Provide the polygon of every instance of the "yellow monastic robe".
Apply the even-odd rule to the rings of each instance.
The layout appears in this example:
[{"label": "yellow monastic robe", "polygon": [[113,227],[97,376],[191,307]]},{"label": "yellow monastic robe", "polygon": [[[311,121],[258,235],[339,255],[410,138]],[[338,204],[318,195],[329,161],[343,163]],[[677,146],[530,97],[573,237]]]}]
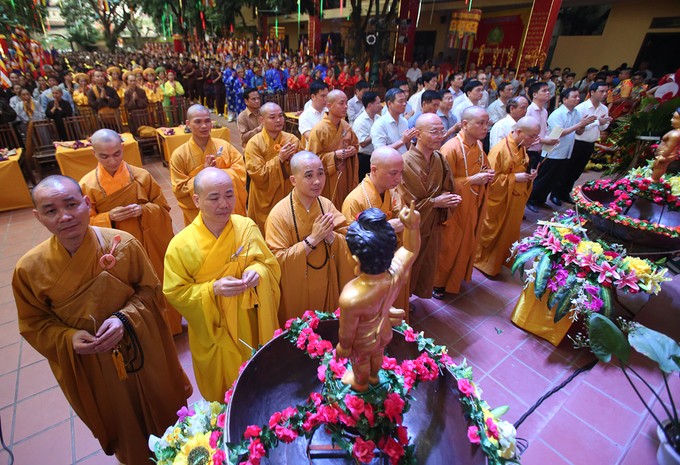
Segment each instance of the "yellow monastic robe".
[{"label": "yellow monastic robe", "polygon": [[333,151],[355,146],[357,154],[359,149],[359,140],[347,121],[341,120],[339,125],[335,126],[331,121],[330,117],[327,113],[321,121],[312,128],[307,145],[307,150],[317,154],[322,161],[326,174],[326,181],[322,195],[331,200],[337,209],[341,210],[345,197],[358,185],[358,160],[357,155],[341,160],[336,159]]},{"label": "yellow monastic robe", "polygon": [[[399,218],[399,213],[401,209],[401,200],[398,194],[392,190],[387,190],[381,197],[370,178],[370,174],[367,174],[365,178],[359,184],[346,198],[343,204],[342,212],[349,224],[355,221],[359,214],[365,210],[371,208],[377,208],[385,213],[387,220]],[[408,324],[409,313],[408,309],[410,290],[408,277],[404,280],[405,284],[401,289],[392,305],[397,308],[406,309],[406,320]]]},{"label": "yellow monastic robe", "polygon": [[[279,264],[266,246],[263,238],[253,220],[234,214],[217,239],[205,226],[200,212],[196,219],[171,241],[165,259],[165,277],[163,290],[167,298],[182,314],[188,322],[189,341],[194,371],[199,389],[204,398],[211,401],[223,401],[225,392],[237,378],[240,365],[251,357],[251,349],[269,341],[278,325],[277,314],[280,297],[279,280],[281,274]],[[260,277],[258,286],[249,289],[241,295],[229,297],[215,296],[213,289],[214,282],[222,277],[231,276],[240,279],[245,270],[255,270]]]},{"label": "yellow monastic robe", "polygon": [[463,280],[470,280],[472,273],[474,259],[486,205],[486,185],[470,185],[470,178],[489,165],[480,142],[470,146],[466,145],[461,149],[465,134],[461,131],[460,135],[447,142],[442,148],[442,152],[454,175],[455,193],[461,196],[462,200],[444,224],[441,247],[435,280],[435,287],[444,287],[448,293],[458,293]]},{"label": "yellow monastic robe", "polygon": [[415,262],[411,270],[410,287],[410,293],[428,299],[432,297],[436,265],[440,250],[440,237],[442,233],[442,224],[449,214],[449,209],[435,208],[433,199],[445,192],[453,192],[454,188],[452,174],[448,164],[441,153],[435,151],[428,162],[414,144],[410,150],[403,154],[404,166],[401,183],[396,190],[401,197],[403,205],[409,205],[412,200],[421,216],[420,226],[421,238],[421,246]]},{"label": "yellow monastic robe", "polygon": [[[147,171],[122,162],[113,177],[100,165],[81,179],[80,184],[84,194],[90,199],[90,225],[118,229],[130,233],[142,244],[161,283],[163,278],[163,261],[168,244],[174,235],[171,218],[169,212],[170,208],[158,184]],[[113,223],[109,217],[109,211],[116,207],[129,205],[138,203],[142,208],[142,216]],[[173,335],[182,333],[181,316],[175,309],[166,305],[167,311],[165,315]]]},{"label": "yellow monastic robe", "polygon": [[[71,406],[96,437],[107,454],[115,454],[120,461],[129,465],[149,464],[148,436],[152,434],[159,436],[177,419],[176,411],[184,405],[192,390],[191,385],[183,371],[176,354],[174,343],[160,309],[162,295],[160,283],[141,245],[130,235],[122,231],[99,228],[100,239],[90,226],[82,243],[72,257],[54,236],[35,247],[20,259],[15,270],[12,284],[18,313],[20,334],[39,352],[46,357],[57,380]],[[133,326],[143,354],[143,365],[139,371],[128,373],[128,380],[120,381],[112,360],[112,351],[91,355],[79,355],[73,350],[72,337],[77,330],[85,330],[93,334],[116,311],[123,313]],[[115,236],[120,236],[122,240],[113,253],[116,259],[115,265],[105,272],[100,265],[100,257],[110,251]],[[130,362],[131,354],[127,348],[132,338],[127,330],[121,344],[124,359]]]},{"label": "yellow monastic robe", "polygon": [[87,95],[87,91],[90,89],[85,88],[87,89],[81,90],[75,90],[72,95],[73,101],[76,106],[83,107],[88,107],[89,109],[89,103]]},{"label": "yellow monastic robe", "polygon": [[487,275],[494,276],[498,274],[510,255],[510,246],[520,238],[520,230],[525,206],[531,192],[532,182],[519,183],[515,181],[515,173],[526,173],[529,162],[525,147],[518,147],[510,134],[492,148],[488,157],[491,167],[495,172],[494,181],[488,185],[486,212],[481,225],[477,253],[474,266]]},{"label": "yellow monastic robe", "polygon": [[147,96],[149,103],[155,103],[162,102],[164,98],[162,87],[156,83],[149,83],[148,81],[144,83],[143,87]]},{"label": "yellow monastic robe", "polygon": [[297,146],[295,153],[299,150],[299,140],[293,135],[282,131],[276,139],[272,139],[266,129],[262,129],[262,131],[251,138],[245,149],[246,169],[251,181],[248,202],[248,217],[254,220],[264,234],[264,226],[268,215],[274,205],[291,191],[293,187],[290,181],[291,170],[289,161],[281,162],[278,155],[282,146],[288,143],[293,143]]},{"label": "yellow monastic robe", "polygon": [[245,165],[243,157],[230,143],[224,140],[211,137],[204,151],[199,147],[192,136],[189,141],[177,148],[173,153],[170,160],[170,174],[173,191],[184,214],[185,226],[190,224],[198,215],[199,210],[195,205],[193,200],[194,188],[193,182],[196,175],[203,170],[206,156],[210,154],[217,155],[218,149],[223,148],[221,156],[216,158],[216,167],[225,170],[232,178],[236,200],[236,204],[233,213],[246,216],[246,201],[247,195],[245,187],[246,176]]},{"label": "yellow monastic robe", "polygon": [[[354,277],[352,263],[345,240],[347,224],[343,216],[327,198],[320,197],[312,204],[309,211],[301,204],[294,189],[291,193],[276,204],[268,216],[265,227],[267,246],[275,255],[281,267],[281,303],[279,311],[279,321],[282,327],[288,319],[301,316],[307,310],[335,311],[338,307],[340,291],[347,282]],[[323,241],[307,256],[303,239],[311,234],[314,221],[320,215],[331,211],[334,215],[335,239],[330,246]]]}]

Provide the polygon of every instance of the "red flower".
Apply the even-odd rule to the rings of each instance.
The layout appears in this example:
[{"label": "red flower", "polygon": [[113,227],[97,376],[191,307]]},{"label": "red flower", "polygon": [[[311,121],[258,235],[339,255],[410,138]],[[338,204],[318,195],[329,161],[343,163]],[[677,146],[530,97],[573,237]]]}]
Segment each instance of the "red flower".
[{"label": "red flower", "polygon": [[345,404],[347,408],[355,419],[358,419],[360,415],[364,412],[365,404],[363,400],[355,396],[351,395],[347,395],[345,398]]},{"label": "red flower", "polygon": [[292,325],[295,320],[295,318],[290,318],[292,319],[287,320],[284,326],[285,330],[289,330],[290,329]]},{"label": "red flower", "polygon": [[309,399],[312,400],[316,407],[319,407],[323,402],[323,398],[320,393],[316,392],[314,392],[310,394]]},{"label": "red flower", "polygon": [[216,449],[217,449],[217,444],[218,440],[222,437],[222,431],[220,430],[214,430],[211,434],[210,438],[209,439],[209,444],[211,448]]},{"label": "red flower", "polygon": [[369,440],[365,442],[361,437],[357,437],[352,449],[352,453],[357,460],[363,463],[370,463],[374,457],[375,443]]},{"label": "red flower", "polygon": [[302,427],[305,431],[309,432],[310,431],[321,423],[321,419],[319,413],[313,413],[315,414],[307,413],[306,418],[303,423]]},{"label": "red flower", "polygon": [[414,385],[416,381],[417,376],[415,370],[415,365],[414,361],[410,360],[404,360],[401,365],[401,369],[403,373],[404,379],[404,385],[407,391],[410,391]]},{"label": "red flower", "polygon": [[255,439],[249,444],[248,449],[250,457],[249,460],[255,465],[259,465],[261,458],[266,455],[266,451],[263,445],[259,439]]},{"label": "red flower", "polygon": [[406,341],[411,342],[415,342],[417,339],[417,333],[411,328],[409,328],[404,331],[404,336]]},{"label": "red flower", "polygon": [[399,443],[405,446],[408,445],[409,440],[408,437],[408,432],[407,427],[403,426],[399,426],[396,428],[396,432]]},{"label": "red flower", "polygon": [[338,411],[334,407],[327,405],[320,406],[318,411],[318,415],[321,421],[327,424],[334,424],[338,422]]},{"label": "red flower", "polygon": [[397,465],[400,460],[404,454],[404,447],[389,436],[384,442],[381,448],[386,455],[390,458],[390,465]]},{"label": "red flower", "polygon": [[473,385],[469,380],[465,378],[462,378],[457,380],[457,384],[459,391],[465,395],[465,396],[470,397],[474,396],[475,390],[474,386]]},{"label": "red flower", "polygon": [[373,427],[375,423],[374,417],[374,413],[372,405],[369,403],[365,403],[364,410],[364,415],[366,418],[369,424],[369,426]]},{"label": "red flower", "polygon": [[233,388],[228,390],[225,393],[224,403],[227,404],[229,404],[231,400],[233,393]]},{"label": "red flower", "polygon": [[273,336],[274,338],[277,337],[283,333],[283,329],[279,328],[277,328],[274,333]]},{"label": "red flower", "polygon": [[297,412],[298,411],[294,408],[292,407],[288,407],[282,411],[281,412],[282,415],[286,420],[290,418],[296,414]]},{"label": "red flower", "polygon": [[290,443],[296,439],[298,435],[294,430],[284,427],[280,425],[276,425],[274,429],[275,434],[278,439],[285,443]]},{"label": "red flower", "polygon": [[346,371],[345,363],[346,363],[345,359],[338,360],[334,357],[329,361],[329,366],[331,370],[337,378],[342,378]]},{"label": "red flower", "polygon": [[440,361],[444,366],[449,366],[454,365],[454,363],[452,359],[447,353],[443,353],[441,356]]},{"label": "red flower", "polygon": [[336,318],[339,318],[340,316],[340,309],[339,307],[333,312],[335,313],[333,313]]},{"label": "red flower", "polygon": [[322,364],[318,366],[317,371],[317,375],[318,379],[322,382],[325,382],[326,380],[326,366]]},{"label": "red flower", "polygon": [[270,429],[272,429],[281,421],[283,417],[281,412],[274,412],[276,413],[272,414],[269,420],[269,425]]},{"label": "red flower", "polygon": [[490,435],[495,439],[499,439],[499,432],[497,426],[492,417],[491,419],[490,417],[486,419],[486,423],[487,429]]},{"label": "red flower", "polygon": [[467,435],[470,442],[474,444],[480,444],[481,440],[480,441],[479,431],[477,427],[475,426],[469,426],[467,431]]},{"label": "red flower", "polygon": [[382,365],[382,369],[389,370],[394,370],[398,365],[398,364],[395,358],[384,356]]},{"label": "red flower", "polygon": [[392,421],[396,423],[401,424],[402,420],[401,416],[405,403],[403,399],[396,393],[393,392],[388,394],[386,400],[384,401],[385,415]]},{"label": "red flower", "polygon": [[340,422],[349,427],[354,427],[357,425],[357,421],[350,415],[346,414],[344,411],[340,411],[339,413],[338,411],[338,418]]},{"label": "red flower", "polygon": [[218,415],[216,423],[219,428],[224,428],[224,427],[226,423],[226,414],[224,413],[222,413]]},{"label": "red flower", "polygon": [[212,456],[212,461],[213,465],[223,465],[223,463],[228,459],[224,450],[220,449],[215,452]]},{"label": "red flower", "polygon": [[567,234],[563,237],[567,240],[572,243],[577,244],[581,241],[581,238],[579,236],[572,234]]},{"label": "red flower", "polygon": [[244,438],[247,439],[255,438],[260,436],[262,430],[259,426],[255,425],[249,425],[246,429],[244,433]]}]

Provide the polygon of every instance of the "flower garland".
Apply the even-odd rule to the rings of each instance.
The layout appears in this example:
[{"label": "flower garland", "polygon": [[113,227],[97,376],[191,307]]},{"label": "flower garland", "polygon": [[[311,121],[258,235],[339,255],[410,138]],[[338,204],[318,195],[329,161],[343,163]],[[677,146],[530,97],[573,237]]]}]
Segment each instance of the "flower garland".
[{"label": "flower garland", "polygon": [[[340,381],[348,366],[348,360],[335,358],[335,350],[330,342],[322,339],[315,331],[320,321],[335,319],[339,314],[307,311],[302,318],[292,319],[285,324],[286,332],[278,329],[274,337],[281,335],[320,363],[317,374],[323,385],[322,392],[312,392],[306,402],[274,413],[265,425],[251,425],[246,428],[241,443],[225,444],[223,432],[226,418],[226,409],[231,399],[233,388],[226,392],[224,404],[201,401],[189,409],[183,407],[178,413],[179,421],[167,429],[162,438],[151,437],[150,444],[159,465],[199,464],[212,465],[259,465],[262,458],[281,443],[289,444],[301,436],[309,438],[319,426],[325,426],[331,434],[334,443],[352,455],[360,463],[371,463],[376,447],[388,457],[391,465],[411,465],[416,463],[414,445],[410,444],[407,426],[403,426],[403,415],[410,409],[411,393],[421,382],[435,380],[443,369],[448,370],[456,379],[462,405],[470,423],[467,435],[471,443],[480,445],[490,465],[519,463],[515,452],[515,429],[510,423],[499,419],[508,407],[492,410],[481,397],[481,391],[472,380],[472,369],[464,362],[456,366],[444,347],[416,332],[405,323],[396,328],[404,334],[406,341],[417,343],[420,354],[416,359],[397,363],[396,359],[385,356],[380,374],[380,384],[363,393],[356,393]],[[354,434],[346,434],[349,428]]]}]

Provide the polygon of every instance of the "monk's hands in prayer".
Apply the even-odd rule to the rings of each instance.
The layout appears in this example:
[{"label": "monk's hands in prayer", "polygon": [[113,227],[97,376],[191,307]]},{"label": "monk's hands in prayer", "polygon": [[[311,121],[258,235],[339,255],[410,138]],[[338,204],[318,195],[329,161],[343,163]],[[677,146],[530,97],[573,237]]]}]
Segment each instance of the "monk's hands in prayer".
[{"label": "monk's hands in prayer", "polygon": [[84,330],[77,330],[72,337],[72,345],[74,350],[77,354],[84,355],[93,354],[97,353],[97,348],[96,346],[97,338],[88,332]]},{"label": "monk's hands in prayer", "polygon": [[124,327],[122,321],[118,318],[114,316],[105,320],[99,329],[96,334],[97,339],[96,344],[96,352],[106,352],[112,350],[122,340],[124,333]]},{"label": "monk's hands in prayer", "polygon": [[519,183],[525,183],[531,181],[535,179],[537,175],[537,171],[536,169],[532,169],[529,173],[523,172],[519,173],[515,173],[515,181]]},{"label": "monk's hands in prayer", "polygon": [[251,288],[256,287],[259,283],[260,276],[256,271],[252,270],[245,270],[242,275],[242,280],[246,287],[247,288]]},{"label": "monk's hands in prayer", "polygon": [[142,206],[135,204],[131,204],[129,205],[120,207],[116,207],[109,211],[109,219],[114,222],[126,220],[127,219],[141,216],[142,212]]},{"label": "monk's hands in prayer", "polygon": [[470,177],[470,184],[477,185],[487,184],[492,181],[495,175],[495,171],[491,170],[484,170]]},{"label": "monk's hands in prayer", "polygon": [[415,127],[407,130],[402,134],[401,139],[404,144],[405,145],[409,144],[416,136],[416,131]]},{"label": "monk's hands in prayer", "polygon": [[204,162],[204,167],[206,168],[211,167],[215,167],[216,163],[216,156],[212,154],[211,155],[207,155]]},{"label": "monk's hands in prayer", "polygon": [[234,277],[230,276],[225,277],[215,281],[213,285],[213,291],[216,296],[221,295],[221,296],[230,297],[239,295],[246,291],[247,287],[243,279],[238,279]]},{"label": "monk's hands in prayer", "polygon": [[285,144],[284,144],[279,152],[279,158],[282,163],[289,160],[296,152],[297,145],[291,142],[290,142]]},{"label": "monk's hands in prayer", "polygon": [[460,195],[448,193],[443,193],[433,199],[435,208],[451,208],[456,206],[460,203],[461,199]]},{"label": "monk's hands in prayer", "polygon": [[[402,208],[399,214],[399,220],[403,227],[413,230],[419,229],[420,223],[420,214],[415,208],[415,201],[411,201],[410,206]],[[453,196],[458,198],[458,201],[456,203],[460,202],[460,196],[453,194],[441,194]]]},{"label": "monk's hands in prayer", "polygon": [[312,228],[312,232],[308,238],[308,241],[312,243],[310,244],[315,247],[323,240],[327,239],[329,235],[332,235],[334,228],[334,222],[333,214],[329,212],[318,216],[315,221]]}]

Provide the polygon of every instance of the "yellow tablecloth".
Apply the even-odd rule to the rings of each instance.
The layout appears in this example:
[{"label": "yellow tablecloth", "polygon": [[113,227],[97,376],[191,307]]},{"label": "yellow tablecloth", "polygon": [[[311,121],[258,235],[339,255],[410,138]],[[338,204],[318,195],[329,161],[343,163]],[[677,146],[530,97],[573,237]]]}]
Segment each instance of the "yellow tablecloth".
[{"label": "yellow tablecloth", "polygon": [[[85,147],[77,149],[72,149],[59,146],[56,150],[56,158],[62,174],[73,178],[78,181],[86,174],[94,169],[97,165],[97,161],[94,155],[92,147]],[[120,135],[123,139],[123,159],[128,163],[138,167],[142,167],[141,157],[138,144],[131,133],[124,133]]]},{"label": "yellow tablecloth", "polygon": [[512,314],[511,319],[514,324],[528,332],[540,337],[546,340],[555,346],[559,345],[569,330],[572,324],[571,315],[570,313],[565,316],[558,322],[554,324],[554,309],[549,310],[547,305],[548,299],[547,291],[540,302],[535,296],[533,282],[528,287],[524,289],[520,297]]},{"label": "yellow tablecloth", "polygon": [[299,120],[300,116],[301,115],[296,112],[287,112],[284,114],[286,118],[287,118],[295,120]]},{"label": "yellow tablecloth", "polygon": [[[156,130],[163,152],[164,161],[168,161],[174,150],[189,140],[192,134],[184,132],[184,128],[182,126],[174,128],[176,134],[168,136],[164,134],[163,130],[159,128]],[[225,140],[231,143],[230,134],[230,130],[226,126],[221,128],[213,128],[211,131],[211,137]]]},{"label": "yellow tablecloth", "polygon": [[0,211],[12,210],[33,207],[31,197],[19,165],[19,160],[22,154],[22,149],[17,149],[17,154],[9,157],[9,160],[4,161],[0,161],[0,184],[2,187],[2,194],[0,194]]}]

